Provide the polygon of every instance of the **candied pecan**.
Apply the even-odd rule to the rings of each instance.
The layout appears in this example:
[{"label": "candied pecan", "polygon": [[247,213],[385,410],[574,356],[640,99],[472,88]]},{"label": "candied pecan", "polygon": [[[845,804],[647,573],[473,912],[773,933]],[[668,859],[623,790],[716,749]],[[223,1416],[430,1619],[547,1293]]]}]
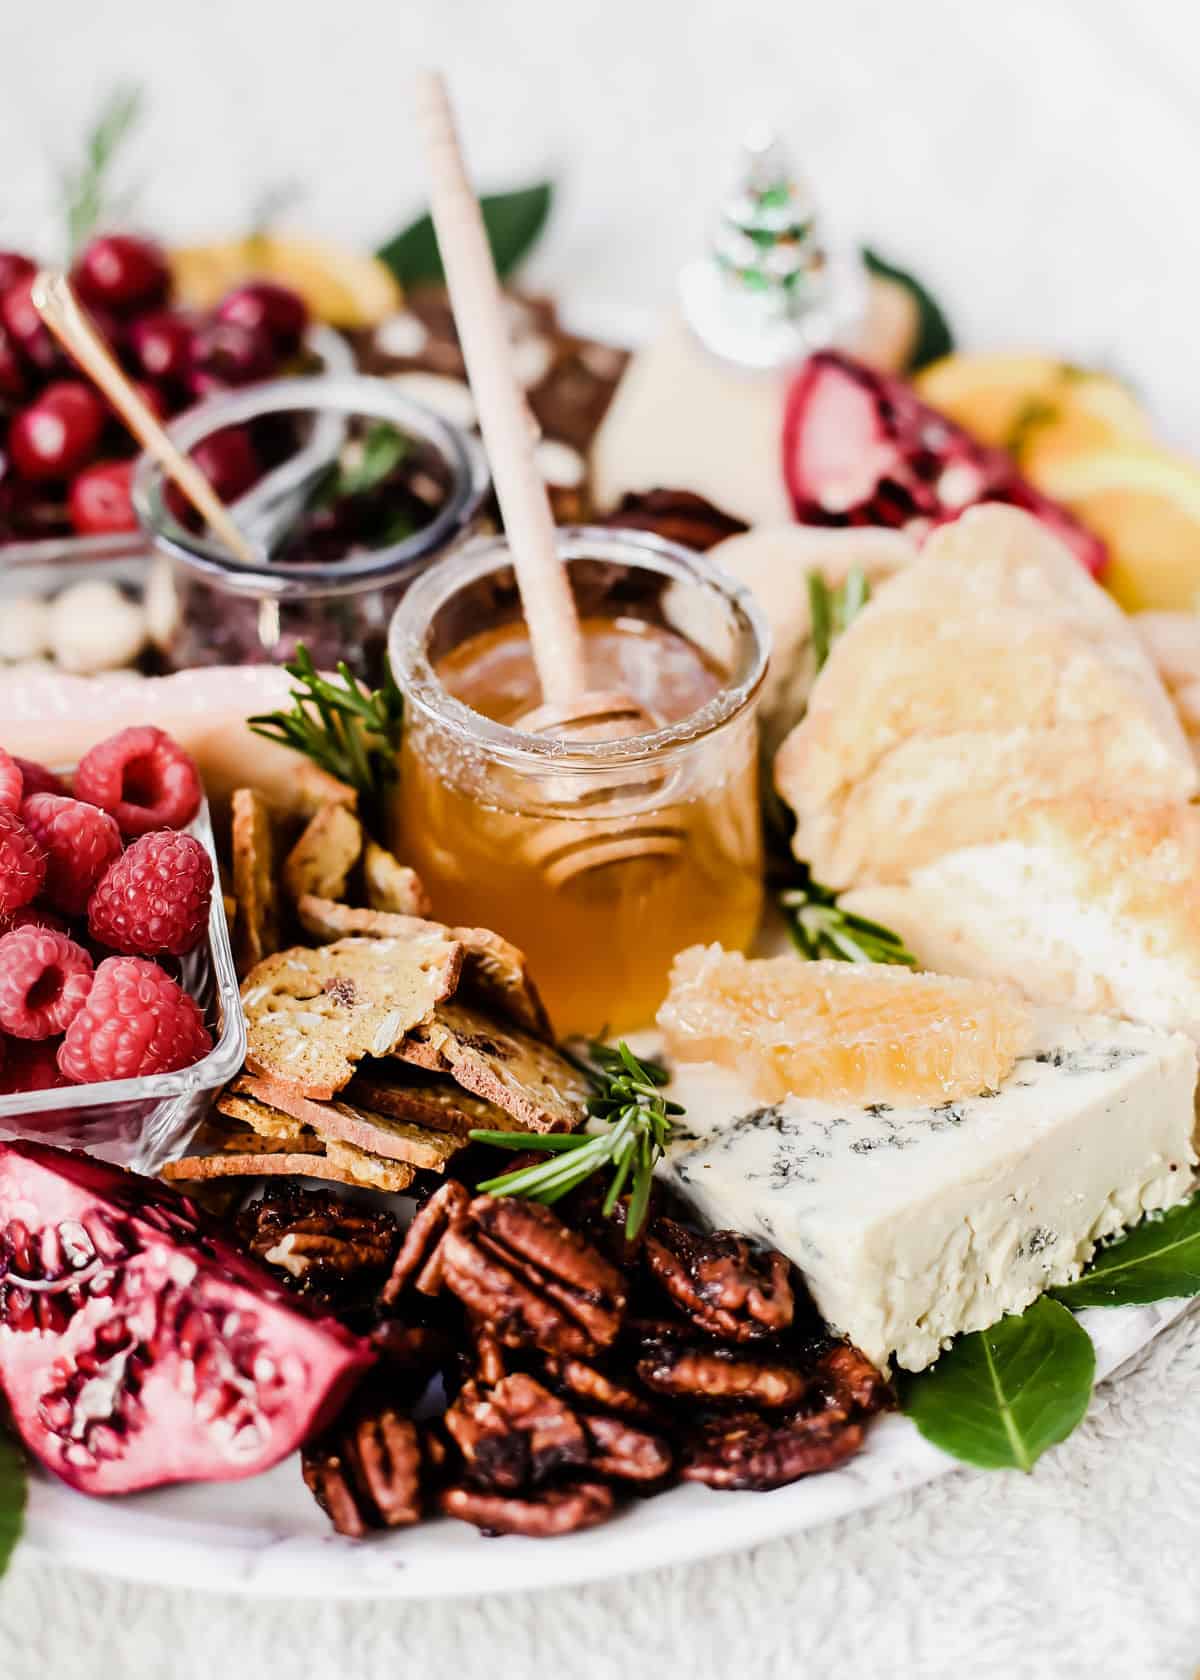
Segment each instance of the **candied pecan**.
[{"label": "candied pecan", "polygon": [[287,1183],[270,1187],[261,1198],[242,1209],[233,1223],[238,1237],[255,1256],[283,1274],[287,1282],[304,1294],[334,1298],[345,1294],[347,1285],[365,1283],[387,1269],[400,1234],[396,1220],[384,1210],[366,1208],[342,1200],[328,1191],[308,1191]]},{"label": "candied pecan", "polygon": [[591,1354],[616,1338],[625,1304],[624,1282],[619,1273],[592,1247],[539,1204],[483,1196],[472,1201],[467,1219],[449,1229],[440,1244],[443,1280],[475,1317],[488,1321],[500,1343],[509,1347],[536,1347],[553,1354]]},{"label": "candied pecan", "polygon": [[560,1358],[548,1357],[544,1363],[546,1374],[573,1398],[587,1405],[645,1421],[653,1421],[657,1414],[648,1400],[630,1385],[611,1373],[577,1358]]},{"label": "candied pecan", "polygon": [[808,1390],[809,1380],[798,1368],[785,1362],[742,1356],[734,1349],[665,1345],[646,1353],[637,1363],[637,1376],[653,1393],[702,1401],[739,1401],[772,1409],[797,1404]]},{"label": "candied pecan", "polygon": [[645,1250],[650,1272],[678,1308],[698,1329],[728,1340],[746,1341],[777,1333],[791,1326],[794,1310],[789,1261],[777,1250],[761,1249],[734,1232],[719,1231],[700,1236],[673,1219],[661,1216],[647,1236]]},{"label": "candied pecan", "polygon": [[437,1293],[441,1283],[440,1244],[446,1230],[463,1216],[469,1203],[469,1194],[460,1183],[451,1179],[434,1192],[415,1215],[406,1233],[380,1297],[385,1306],[393,1305],[410,1279],[419,1292],[430,1295]]},{"label": "candied pecan", "polygon": [[650,1483],[662,1480],[672,1469],[673,1455],[667,1442],[659,1436],[633,1427],[621,1419],[609,1416],[585,1416],[581,1419],[590,1447],[590,1466],[599,1473],[623,1481]]},{"label": "candied pecan", "polygon": [[615,1501],[611,1488],[601,1482],[579,1481],[545,1488],[533,1497],[517,1497],[491,1494],[470,1486],[457,1484],[444,1488],[438,1496],[439,1507],[446,1514],[474,1524],[486,1534],[514,1534],[534,1538],[553,1537],[600,1524],[612,1514]]},{"label": "candied pecan", "polygon": [[409,1525],[419,1521],[421,1514],[422,1454],[417,1430],[411,1419],[376,1394],[359,1400],[322,1439],[303,1450],[302,1471],[306,1484],[340,1533],[360,1538],[373,1528]]},{"label": "candied pecan", "polygon": [[888,1407],[892,1402],[892,1393],[886,1379],[858,1348],[846,1343],[838,1343],[828,1348],[819,1358],[813,1373],[813,1384],[825,1395],[829,1410],[839,1410],[848,1415],[871,1415]]},{"label": "candied pecan", "polygon": [[720,1489],[767,1490],[780,1487],[812,1473],[833,1468],[854,1455],[861,1445],[865,1428],[859,1423],[849,1423],[841,1414],[825,1412],[770,1422],[753,1411],[703,1419],[694,1429],[686,1445],[680,1472],[683,1478]]},{"label": "candied pecan", "polygon": [[516,1492],[537,1486],[550,1475],[587,1464],[590,1449],[582,1427],[566,1403],[529,1376],[519,1373],[505,1377],[489,1391],[469,1381],[446,1412],[443,1422],[462,1455],[470,1482],[494,1492]]},{"label": "candied pecan", "polygon": [[748,527],[739,519],[724,512],[697,494],[682,490],[662,488],[644,492],[626,492],[617,510],[599,518],[596,522],[610,527],[644,530],[702,553],[726,538],[746,531]]}]

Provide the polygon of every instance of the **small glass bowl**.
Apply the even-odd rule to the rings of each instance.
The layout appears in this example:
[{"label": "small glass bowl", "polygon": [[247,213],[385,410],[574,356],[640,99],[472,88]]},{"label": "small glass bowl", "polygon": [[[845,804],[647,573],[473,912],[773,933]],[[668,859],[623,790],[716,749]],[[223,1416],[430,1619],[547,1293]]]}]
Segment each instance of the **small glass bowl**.
[{"label": "small glass bowl", "polygon": [[156,1174],[166,1161],[182,1153],[209,1107],[215,1092],[239,1072],[246,1054],[246,1034],[228,928],[219,883],[216,852],[206,801],[187,830],[205,846],[213,863],[214,889],[206,941],[180,961],[179,981],[200,1006],[214,1041],[212,1050],[197,1064],[175,1072],[27,1093],[0,1095],[0,1136],[35,1140],[63,1147],[76,1148],[147,1174]]},{"label": "small glass bowl", "polygon": [[411,438],[424,453],[421,466],[442,493],[428,524],[398,541],[333,560],[277,561],[264,554],[259,564],[247,565],[205,536],[188,531],[170,511],[162,468],[146,455],[135,468],[133,497],[136,514],[159,554],[169,561],[178,598],[178,630],[167,656],[173,666],[283,662],[302,640],[319,666],[343,659],[369,680],[378,680],[391,612],[412,580],[471,531],[491,483],[480,443],[380,378],[345,376],[278,380],[219,396],[187,412],[168,428],[174,441],[186,451],[212,433],[269,416],[307,414],[316,417],[312,434],[297,456],[284,462],[232,509],[245,522],[252,506],[261,513],[273,497],[285,496],[333,460],[351,415],[388,422]]}]

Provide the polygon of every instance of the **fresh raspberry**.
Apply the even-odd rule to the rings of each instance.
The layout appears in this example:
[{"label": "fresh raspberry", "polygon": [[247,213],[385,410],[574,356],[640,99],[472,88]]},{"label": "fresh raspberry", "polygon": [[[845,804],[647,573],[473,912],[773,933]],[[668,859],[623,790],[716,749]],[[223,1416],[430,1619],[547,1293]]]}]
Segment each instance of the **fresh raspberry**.
[{"label": "fresh raspberry", "polygon": [[110,867],[93,891],[88,907],[89,931],[93,939],[115,951],[136,955],[182,955],[195,947],[204,935],[208,919],[214,878],[211,860],[203,845],[193,837],[167,830],[137,839]]},{"label": "fresh raspberry", "polygon": [[[57,1053],[61,1042],[57,1037],[37,1041],[11,1039],[5,1044],[3,1065],[0,1069],[0,1095],[32,1092],[63,1087],[71,1083],[57,1066]],[[48,1116],[42,1115],[38,1118],[44,1123]]]},{"label": "fresh raspberry", "polygon": [[65,934],[69,933],[68,924],[63,918],[49,911],[31,906],[26,906],[0,918],[0,937],[21,927],[29,926],[48,929]]},{"label": "fresh raspberry", "polygon": [[195,1001],[153,962],[133,957],[111,957],[98,966],[88,1001],[72,1022],[59,1051],[58,1066],[68,1079],[80,1083],[131,1078],[189,1067],[210,1051],[213,1043]]},{"label": "fresh raspberry", "polygon": [[0,746],[0,808],[18,811],[22,799],[24,786],[22,770],[17,761]]},{"label": "fresh raspberry", "polygon": [[51,905],[69,915],[83,914],[95,886],[122,849],[120,832],[112,816],[94,806],[79,800],[50,793],[38,793],[26,798],[21,808],[20,817],[48,858],[43,892]]},{"label": "fresh raspberry", "polygon": [[195,761],[167,733],[153,726],[134,726],[119,732],[90,750],[81,761],[74,776],[74,795],[113,814],[124,837],[137,836],[165,828],[176,829],[186,826],[197,814],[203,793]]},{"label": "fresh raspberry", "polygon": [[0,1026],[14,1038],[40,1040],[64,1032],[84,1005],[92,985],[94,963],[86,951],[62,933],[27,925],[0,938]]},{"label": "fresh raspberry", "polygon": [[15,812],[0,806],[0,915],[6,915],[30,903],[41,889],[46,873],[46,855]]},{"label": "fresh raspberry", "polygon": [[52,793],[65,796],[70,792],[65,782],[53,772],[39,763],[14,755],[14,761],[22,773],[24,798],[37,793]]}]

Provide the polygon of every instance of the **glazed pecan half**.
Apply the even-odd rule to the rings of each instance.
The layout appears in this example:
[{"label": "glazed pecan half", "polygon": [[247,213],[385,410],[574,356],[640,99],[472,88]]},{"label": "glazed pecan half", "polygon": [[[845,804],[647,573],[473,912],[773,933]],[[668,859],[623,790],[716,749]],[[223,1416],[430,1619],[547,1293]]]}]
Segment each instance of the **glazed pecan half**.
[{"label": "glazed pecan half", "polygon": [[778,1333],[793,1324],[794,1302],[788,1259],[778,1251],[761,1249],[734,1232],[722,1231],[699,1235],[671,1218],[660,1217],[646,1238],[645,1253],[651,1273],[677,1307],[698,1329],[727,1340],[747,1341]]},{"label": "glazed pecan half", "polygon": [[666,1344],[645,1352],[636,1365],[639,1379],[653,1393],[674,1399],[700,1402],[735,1402],[772,1409],[794,1406],[809,1392],[809,1378],[795,1365],[782,1360],[744,1355],[735,1349]]},{"label": "glazed pecan half", "polygon": [[357,1286],[370,1283],[386,1271],[399,1241],[399,1226],[390,1213],[344,1201],[328,1191],[307,1191],[285,1182],[268,1188],[261,1198],[245,1207],[234,1220],[237,1236],[254,1255],[279,1272],[297,1291],[336,1302]]},{"label": "glazed pecan half", "polygon": [[441,1285],[440,1247],[442,1238],[450,1226],[465,1215],[470,1199],[469,1194],[462,1184],[452,1180],[439,1187],[416,1213],[406,1233],[380,1297],[383,1306],[393,1306],[410,1281],[418,1292],[428,1295],[436,1295]]},{"label": "glazed pecan half", "polygon": [[612,1514],[615,1502],[612,1490],[602,1482],[579,1481],[545,1488],[534,1496],[508,1496],[489,1493],[467,1485],[454,1484],[443,1489],[438,1496],[438,1503],[443,1513],[474,1524],[487,1534],[515,1534],[533,1538],[549,1538],[600,1524]]},{"label": "glazed pecan half", "polygon": [[626,1302],[624,1278],[593,1246],[567,1228],[546,1206],[514,1199],[478,1196],[471,1202],[466,1217],[448,1228],[438,1250],[443,1281],[477,1319],[487,1322],[501,1345],[539,1349],[550,1354],[590,1356],[616,1339]]},{"label": "glazed pecan half", "polygon": [[593,1470],[607,1477],[633,1483],[650,1484],[662,1481],[673,1469],[673,1454],[667,1442],[660,1436],[635,1427],[623,1419],[611,1416],[591,1415],[581,1419],[590,1449],[590,1463]]},{"label": "glazed pecan half", "polygon": [[303,1478],[339,1533],[359,1538],[376,1528],[412,1525],[421,1519],[422,1454],[418,1433],[413,1421],[389,1403],[373,1396],[358,1402],[327,1435],[302,1451]]},{"label": "glazed pecan half", "polygon": [[754,1411],[711,1416],[695,1425],[684,1448],[681,1477],[721,1489],[766,1490],[782,1486],[814,1472],[831,1469],[854,1455],[861,1445],[865,1426],[833,1411],[769,1421]]},{"label": "glazed pecan half", "polygon": [[589,1443],[581,1424],[567,1404],[530,1376],[520,1373],[503,1378],[489,1390],[473,1382],[466,1383],[444,1417],[445,1427],[461,1452],[468,1481],[491,1492],[511,1493],[534,1488],[553,1475],[582,1467],[589,1459]]}]

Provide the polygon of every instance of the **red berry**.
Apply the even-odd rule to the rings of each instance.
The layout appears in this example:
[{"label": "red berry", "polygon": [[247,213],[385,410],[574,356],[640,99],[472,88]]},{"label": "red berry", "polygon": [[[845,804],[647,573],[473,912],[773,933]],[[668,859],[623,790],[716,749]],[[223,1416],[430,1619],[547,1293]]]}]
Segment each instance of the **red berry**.
[{"label": "red berry", "polygon": [[0,321],[29,363],[44,376],[63,369],[69,364],[42,319],[32,300],[33,275],[29,275],[5,289],[0,297]]},{"label": "red berry", "polygon": [[234,502],[259,479],[263,469],[248,430],[239,426],[231,426],[211,434],[200,441],[191,452],[192,458],[209,480],[220,499],[226,502]]},{"label": "red berry", "polygon": [[106,959],[97,967],[88,1000],[71,1023],[58,1054],[58,1065],[67,1078],[79,1083],[140,1077],[190,1067],[212,1049],[212,1041],[195,1001],[153,962],[135,957],[120,956]]},{"label": "red berry", "polygon": [[78,260],[73,276],[78,291],[88,305],[104,305],[120,315],[155,309],[166,300],[171,275],[161,247],[151,241],[128,235],[112,234],[93,238]]},{"label": "red berry", "polygon": [[[6,1046],[3,1066],[0,1070],[0,1095],[34,1092],[65,1087],[70,1082],[57,1066],[57,1055],[61,1041],[57,1037],[40,1040],[9,1040]],[[44,1122],[47,1116],[38,1117]]]},{"label": "red berry", "polygon": [[106,419],[104,405],[89,387],[77,381],[62,380],[51,383],[35,402],[15,417],[9,429],[8,448],[14,465],[23,478],[34,481],[68,477],[84,465],[96,446]]},{"label": "red berry", "polygon": [[76,771],[73,784],[76,797],[109,812],[116,820],[122,834],[127,837],[145,834],[162,828],[183,828],[197,815],[203,792],[195,763],[188,753],[161,729],[148,725],[128,727],[98,744],[83,757]]},{"label": "red berry", "polygon": [[290,288],[266,281],[258,281],[243,285],[228,294],[217,306],[216,315],[219,320],[266,333],[280,355],[290,355],[298,348],[308,323],[308,309],[302,297]]},{"label": "red berry", "polygon": [[170,831],[146,834],[131,843],[123,855],[116,859],[96,885],[88,905],[88,922],[90,937],[111,949],[133,955],[184,955],[202,940],[207,926],[213,886],[213,867],[207,851],[195,837]]},{"label": "red berry", "polygon": [[0,938],[0,1026],[15,1038],[40,1040],[65,1032],[84,1004],[92,985],[93,967],[91,956],[63,933],[27,925]]},{"label": "red berry", "polygon": [[50,929],[64,934],[70,932],[65,920],[49,911],[30,906],[26,906],[0,918],[0,936],[26,926]]},{"label": "red berry", "polygon": [[247,384],[268,377],[274,370],[277,360],[275,345],[265,329],[244,326],[232,321],[213,320],[200,327],[196,333],[193,346],[192,388],[198,396],[205,396],[216,390]]},{"label": "red berry", "polygon": [[180,384],[186,381],[191,370],[194,327],[184,315],[166,311],[143,317],[132,324],[129,333],[129,339],[137,365],[148,379],[169,381]]},{"label": "red berry", "polygon": [[138,526],[131,499],[132,461],[101,461],[91,465],[78,474],[71,483],[68,500],[69,514],[73,528],[81,534],[135,531]]},{"label": "red berry", "polygon": [[15,758],[0,747],[0,808],[17,811],[24,796],[24,779],[21,767]]},{"label": "red berry", "polygon": [[27,388],[27,372],[16,341],[6,327],[0,324],[0,396],[12,399],[24,396]]},{"label": "red berry", "polygon": [[49,769],[39,763],[14,755],[13,761],[21,771],[23,780],[23,798],[36,793],[46,792],[67,795],[68,789],[64,781]]},{"label": "red berry", "polygon": [[82,914],[97,883],[122,851],[120,831],[112,816],[92,804],[74,798],[40,792],[26,798],[20,810],[21,819],[47,858],[44,892],[51,905],[69,915]]},{"label": "red berry", "polygon": [[37,271],[37,265],[24,254],[9,250],[0,250],[0,294],[10,289],[18,283],[25,280],[31,280]]},{"label": "red berry", "polygon": [[41,890],[47,867],[46,856],[17,814],[11,810],[0,808],[0,915],[6,915],[29,904]]}]

